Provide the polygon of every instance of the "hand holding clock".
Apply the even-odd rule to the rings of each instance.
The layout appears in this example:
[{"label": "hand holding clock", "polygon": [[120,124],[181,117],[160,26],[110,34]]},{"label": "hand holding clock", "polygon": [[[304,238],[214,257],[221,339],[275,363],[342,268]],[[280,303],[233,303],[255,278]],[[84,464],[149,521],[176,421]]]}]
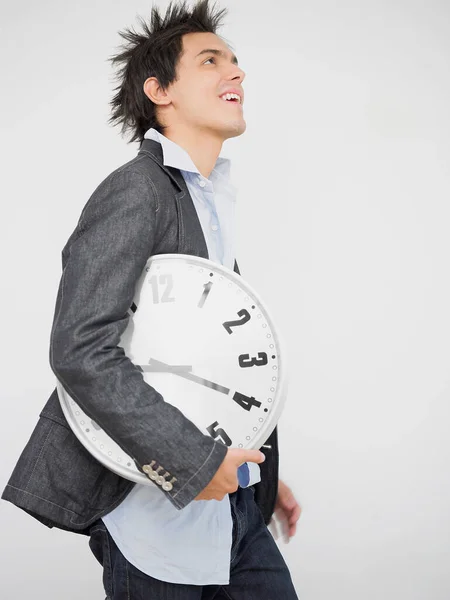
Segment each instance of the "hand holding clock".
[{"label": "hand holding clock", "polygon": [[233,448],[228,448],[227,453],[219,468],[210,482],[194,500],[222,500],[226,494],[235,492],[238,488],[238,480],[237,471],[240,465],[246,462],[262,463],[265,459],[265,455],[257,449],[251,450]]}]

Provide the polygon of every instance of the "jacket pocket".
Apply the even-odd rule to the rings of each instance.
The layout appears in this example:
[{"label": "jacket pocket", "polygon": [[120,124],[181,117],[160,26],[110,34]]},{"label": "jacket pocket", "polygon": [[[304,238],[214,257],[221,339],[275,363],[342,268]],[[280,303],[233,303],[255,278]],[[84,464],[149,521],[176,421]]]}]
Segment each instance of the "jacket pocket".
[{"label": "jacket pocket", "polygon": [[69,427],[61,424],[54,419],[41,416],[16,465],[4,494],[5,499],[9,500],[18,506],[52,521],[55,525],[76,530],[83,529],[118,505],[135,484],[119,476],[106,468],[86,450]]}]

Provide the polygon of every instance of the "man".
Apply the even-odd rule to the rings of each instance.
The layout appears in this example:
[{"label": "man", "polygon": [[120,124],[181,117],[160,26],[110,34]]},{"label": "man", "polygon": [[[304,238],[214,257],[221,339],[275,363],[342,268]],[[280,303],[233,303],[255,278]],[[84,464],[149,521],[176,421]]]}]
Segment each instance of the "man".
[{"label": "man", "polygon": [[133,300],[135,286],[150,255],[172,253],[200,255],[235,269],[233,241],[233,203],[235,190],[229,179],[229,163],[219,156],[224,140],[244,133],[242,82],[245,76],[235,56],[215,31],[225,10],[212,14],[207,0],[202,0],[191,10],[170,3],[164,21],[154,7],[150,26],[144,23],[142,35],[129,30],[122,34],[130,43],[111,62],[121,65],[118,91],[112,101],[112,123],[121,123],[141,145],[137,157],[115,170],[95,189],[63,250],[63,274],[59,286],[50,343],[50,365],[71,398],[131,456],[143,474],[152,458],[177,477],[172,489],[164,490],[159,486],[135,484],[109,471],[88,453],[73,434],[61,410],[56,391],[52,393],[2,495],[46,525],[88,535],[91,550],[103,566],[103,585],[110,600],[160,598],[187,600],[221,598],[272,600],[297,598],[287,567],[267,527],[275,508],[285,513],[292,536],[301,511],[289,488],[278,479],[278,453],[276,428],[265,444],[266,461],[260,451],[230,448],[206,435],[143,380],[142,372],[127,358],[118,343],[129,319],[127,312]]}]

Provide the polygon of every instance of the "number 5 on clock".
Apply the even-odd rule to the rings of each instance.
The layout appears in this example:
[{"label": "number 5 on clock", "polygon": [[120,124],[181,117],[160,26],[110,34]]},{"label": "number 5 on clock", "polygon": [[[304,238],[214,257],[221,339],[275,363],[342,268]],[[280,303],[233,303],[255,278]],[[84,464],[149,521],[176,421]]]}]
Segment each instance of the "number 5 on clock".
[{"label": "number 5 on clock", "polygon": [[217,439],[218,437],[223,438],[218,440],[225,444],[227,446],[231,446],[232,442],[230,438],[222,428],[220,428],[214,429],[219,426],[217,421],[216,421],[211,424],[211,425],[207,427],[207,430],[213,439]]}]

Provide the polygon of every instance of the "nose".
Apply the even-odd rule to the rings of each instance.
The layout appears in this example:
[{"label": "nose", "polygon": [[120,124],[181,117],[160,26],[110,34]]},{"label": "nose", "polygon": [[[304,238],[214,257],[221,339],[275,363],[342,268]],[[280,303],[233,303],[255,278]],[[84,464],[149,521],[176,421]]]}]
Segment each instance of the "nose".
[{"label": "nose", "polygon": [[237,81],[240,83],[245,79],[246,73],[237,65],[233,65],[230,73],[227,79],[235,81]]}]

